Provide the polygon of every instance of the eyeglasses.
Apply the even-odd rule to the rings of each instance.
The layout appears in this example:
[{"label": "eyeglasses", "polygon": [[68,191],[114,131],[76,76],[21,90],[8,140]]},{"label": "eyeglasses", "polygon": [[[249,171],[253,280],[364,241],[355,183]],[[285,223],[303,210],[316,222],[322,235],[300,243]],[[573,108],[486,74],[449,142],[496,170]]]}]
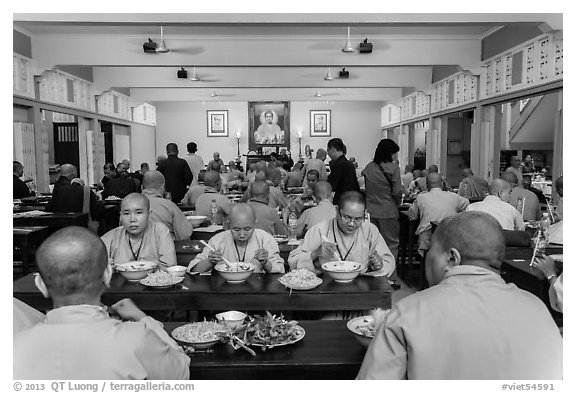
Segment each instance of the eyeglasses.
[{"label": "eyeglasses", "polygon": [[360,217],[351,217],[347,215],[341,213],[340,209],[339,212],[339,214],[342,219],[347,222],[350,223],[358,224],[364,221],[365,219],[365,217],[364,216]]}]

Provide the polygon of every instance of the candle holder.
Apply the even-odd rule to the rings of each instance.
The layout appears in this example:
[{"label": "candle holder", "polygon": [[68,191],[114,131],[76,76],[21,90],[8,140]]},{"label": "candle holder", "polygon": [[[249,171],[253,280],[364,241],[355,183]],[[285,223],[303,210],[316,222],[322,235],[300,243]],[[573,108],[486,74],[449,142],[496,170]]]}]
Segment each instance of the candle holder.
[{"label": "candle holder", "polygon": [[237,155],[240,156],[240,141],[241,133],[239,132],[236,133],[237,143]]}]

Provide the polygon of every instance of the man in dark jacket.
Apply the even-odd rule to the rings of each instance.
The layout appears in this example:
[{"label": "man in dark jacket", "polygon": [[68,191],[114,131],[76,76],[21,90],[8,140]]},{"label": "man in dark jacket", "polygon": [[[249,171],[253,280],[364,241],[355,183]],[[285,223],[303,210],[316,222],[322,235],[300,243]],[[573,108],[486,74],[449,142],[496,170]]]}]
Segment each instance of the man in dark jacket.
[{"label": "man in dark jacket", "polygon": [[13,199],[19,199],[31,196],[32,194],[26,183],[19,178],[23,175],[24,166],[18,161],[13,161]]},{"label": "man in dark jacket", "polygon": [[114,196],[119,198],[123,198],[131,193],[135,192],[139,192],[138,186],[135,181],[130,175],[127,171],[125,164],[121,163],[117,166],[116,172],[117,172],[116,176],[108,181],[102,193],[102,199],[106,199],[110,196]]},{"label": "man in dark jacket", "polygon": [[327,148],[327,152],[331,160],[329,164],[331,170],[327,180],[331,184],[334,194],[333,204],[337,205],[341,194],[346,191],[360,191],[360,189],[356,175],[356,171],[353,163],[346,158],[346,147],[340,138],[333,138],[328,143]]},{"label": "man in dark jacket", "polygon": [[[60,169],[60,178],[55,182],[51,201],[46,205],[46,210],[57,213],[76,212],[83,212],[84,200],[84,186],[79,183],[73,183],[72,180],[77,177],[77,171],[74,165],[68,164],[63,164]],[[101,202],[99,201],[94,193],[90,190],[89,195],[89,207],[90,215],[93,220],[97,220],[101,218],[104,208]]]},{"label": "man in dark jacket", "polygon": [[180,203],[186,192],[188,187],[191,183],[193,179],[193,176],[187,161],[178,157],[178,146],[174,143],[168,143],[166,147],[168,158],[160,163],[158,169],[165,177],[165,185],[166,191],[171,193],[171,200],[175,203]]}]

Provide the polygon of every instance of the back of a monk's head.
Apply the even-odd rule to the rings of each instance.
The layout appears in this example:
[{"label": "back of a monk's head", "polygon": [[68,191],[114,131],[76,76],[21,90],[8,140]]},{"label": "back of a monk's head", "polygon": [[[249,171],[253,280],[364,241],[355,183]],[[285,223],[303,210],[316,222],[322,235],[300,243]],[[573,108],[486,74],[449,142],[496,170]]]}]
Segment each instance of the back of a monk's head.
[{"label": "back of a monk's head", "polygon": [[459,251],[462,265],[474,265],[487,268],[488,266],[499,270],[505,251],[505,241],[501,226],[495,218],[488,214],[483,212],[464,212],[447,218],[442,221],[434,232],[433,238],[433,242],[439,242],[443,250],[447,251],[453,248]]},{"label": "back of a monk's head", "polygon": [[221,178],[220,179],[220,174],[216,171],[212,170],[208,170],[204,175],[204,184],[207,186],[211,187],[216,188]]},{"label": "back of a monk's head", "polygon": [[104,244],[96,235],[86,228],[70,226],[57,231],[44,241],[36,253],[36,259],[40,275],[46,286],[51,297],[55,300],[72,297],[77,298],[100,296],[105,288],[103,278],[103,274],[108,265],[106,248]]},{"label": "back of a monk's head", "polygon": [[149,170],[144,173],[143,178],[143,183],[142,185],[144,189],[155,189],[160,190],[165,183],[165,179],[162,173],[158,171],[154,170]]},{"label": "back of a monk's head", "polygon": [[319,200],[325,200],[330,198],[332,194],[332,189],[331,184],[327,181],[319,181],[314,185],[313,190],[314,196]]}]

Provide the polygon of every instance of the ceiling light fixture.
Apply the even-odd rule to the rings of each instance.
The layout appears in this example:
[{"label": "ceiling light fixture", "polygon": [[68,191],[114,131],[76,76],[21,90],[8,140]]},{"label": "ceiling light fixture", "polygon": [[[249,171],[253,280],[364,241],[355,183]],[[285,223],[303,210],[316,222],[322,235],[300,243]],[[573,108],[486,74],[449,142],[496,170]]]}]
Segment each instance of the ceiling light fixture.
[{"label": "ceiling light fixture", "polygon": [[342,52],[348,53],[353,52],[355,51],[351,44],[350,39],[350,27],[348,27],[347,30],[347,39],[344,48],[342,48]]},{"label": "ceiling light fixture", "polygon": [[216,90],[213,90],[212,94],[211,92],[211,97],[217,97],[218,95],[216,92]]},{"label": "ceiling light fixture", "polygon": [[159,45],[156,48],[156,52],[159,53],[167,53],[171,51],[166,47],[165,42],[163,38],[163,26],[161,26],[161,36]]},{"label": "ceiling light fixture", "polygon": [[199,77],[197,76],[196,69],[197,68],[193,67],[192,76],[191,74],[190,81],[200,81]]},{"label": "ceiling light fixture", "polygon": [[328,71],[325,77],[323,78],[328,81],[332,81],[333,79],[332,74],[331,76],[330,65],[328,68]]}]

